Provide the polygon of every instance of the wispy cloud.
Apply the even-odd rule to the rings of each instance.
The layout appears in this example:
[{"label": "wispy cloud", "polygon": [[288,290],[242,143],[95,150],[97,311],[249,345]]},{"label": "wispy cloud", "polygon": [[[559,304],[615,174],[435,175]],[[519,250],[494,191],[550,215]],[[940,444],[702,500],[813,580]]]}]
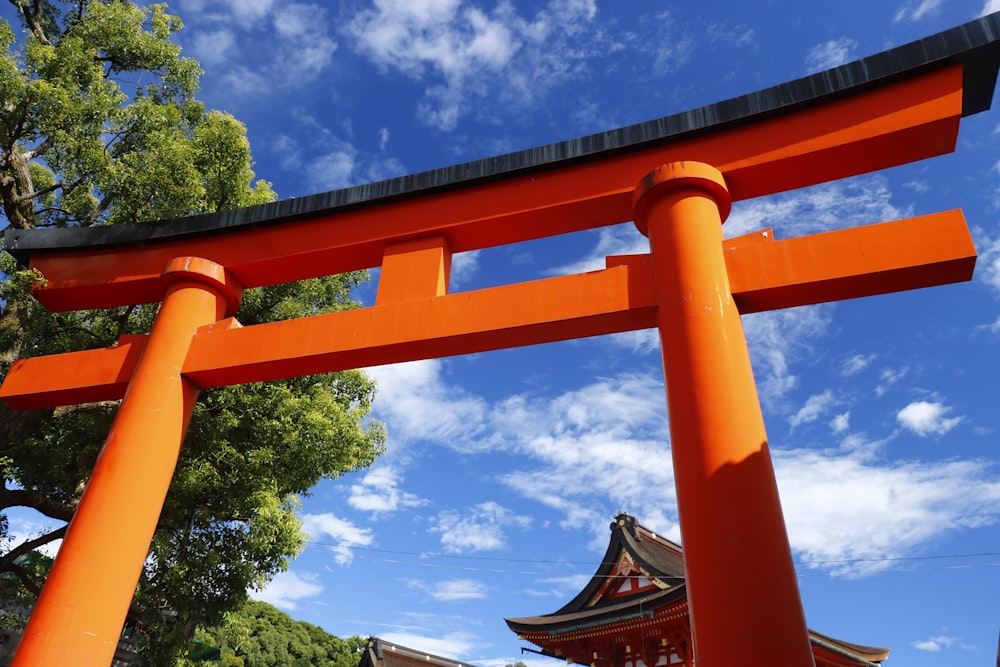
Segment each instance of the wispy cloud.
[{"label": "wispy cloud", "polygon": [[789,423],[793,428],[799,425],[815,421],[836,404],[836,399],[832,390],[828,389],[822,393],[813,395],[808,398],[805,404],[793,415],[788,419]]},{"label": "wispy cloud", "polygon": [[348,504],[355,509],[380,514],[394,512],[403,509],[426,505],[428,501],[400,489],[398,485],[401,480],[397,470],[387,465],[381,465],[368,471],[359,483],[351,485]]},{"label": "wispy cloud", "polygon": [[881,397],[886,394],[889,390],[909,374],[909,368],[905,366],[901,368],[884,368],[881,372],[879,378],[879,382],[875,390],[876,396]]},{"label": "wispy cloud", "polygon": [[507,102],[524,103],[545,92],[551,86],[572,77],[575,70],[583,65],[590,50],[585,36],[597,10],[595,0],[552,0],[531,18],[523,17],[511,3],[500,2],[489,12],[458,0],[376,0],[373,7],[357,13],[347,27],[360,52],[385,71],[394,71],[423,82],[425,90],[419,113],[424,123],[445,131],[453,130],[461,117],[471,111],[471,101],[489,96]]},{"label": "wispy cloud", "polygon": [[920,2],[908,2],[899,9],[894,17],[894,22],[908,21],[915,22],[920,20],[937,12],[942,7],[942,0],[920,0]]},{"label": "wispy cloud", "polygon": [[410,579],[404,581],[408,587],[424,592],[436,601],[455,602],[487,598],[487,588],[482,582],[471,579],[458,579],[441,581],[430,584],[420,580]]},{"label": "wispy cloud", "polygon": [[[322,543],[334,553],[336,563],[342,565],[348,565],[353,558],[352,547],[367,546],[373,542],[373,534],[369,529],[356,526],[351,522],[329,513],[320,514],[305,514],[301,516],[303,531],[307,533],[312,541]],[[334,544],[329,544],[326,540],[333,540]]]},{"label": "wispy cloud", "polygon": [[[312,81],[329,67],[339,45],[330,33],[330,26],[335,25],[322,5],[302,2],[285,2],[278,4],[271,0],[224,0],[212,3],[185,0],[180,3],[187,26],[181,38],[192,55],[222,74],[227,93],[231,95],[258,95],[263,91],[287,90],[297,88]],[[268,49],[255,49],[250,46],[266,42]]]},{"label": "wispy cloud", "polygon": [[829,425],[831,429],[834,433],[845,433],[850,427],[850,411],[836,415],[833,419],[830,420]]},{"label": "wispy cloud", "polygon": [[778,412],[789,394],[798,386],[799,377],[793,370],[793,363],[811,353],[816,341],[825,336],[831,324],[833,305],[819,305],[752,314],[743,317],[743,325],[748,342],[761,399],[765,406]]},{"label": "wispy cloud", "polygon": [[[483,399],[463,391],[459,388],[446,386],[441,377],[446,361],[430,360],[398,364],[368,369],[369,374],[378,382],[378,395],[376,399],[376,413],[389,423],[389,435],[395,447],[423,440],[445,443],[454,448],[477,449],[482,438],[489,407]],[[397,449],[396,455],[405,455]]]},{"label": "wispy cloud", "polygon": [[815,46],[808,52],[805,63],[808,72],[818,72],[838,66],[854,59],[854,54],[857,44],[854,40],[847,37],[837,39],[824,42]]},{"label": "wispy cloud", "polygon": [[815,451],[804,449],[774,451],[776,470],[791,544],[802,561],[812,561],[809,567],[843,575],[861,575],[883,570],[892,565],[886,558],[910,555],[935,537],[950,531],[974,528],[994,523],[1000,513],[1000,483],[987,463],[972,461],[931,462],[883,462],[872,454],[871,448],[855,442],[852,450]]},{"label": "wispy cloud", "polygon": [[481,640],[473,634],[465,632],[452,632],[437,636],[433,636],[428,632],[427,634],[403,631],[380,632],[380,637],[387,641],[435,655],[457,659],[462,659],[481,647]]},{"label": "wispy cloud", "polygon": [[[624,509],[642,518],[645,524],[676,541],[679,537],[669,439],[662,382],[651,376],[629,375],[605,379],[551,398],[522,394],[491,403],[446,384],[439,365],[424,365],[418,386],[435,396],[456,397],[459,411],[472,404],[473,429],[481,433],[474,443],[455,444],[452,438],[442,437],[440,444],[465,451],[491,451],[516,456],[521,463],[498,479],[508,488],[563,515],[559,525],[565,529],[594,531],[592,545],[596,551],[606,546],[605,520],[616,510]],[[856,432],[833,448],[785,448],[773,443],[772,450],[792,545],[799,559],[815,562],[811,567],[841,575],[863,575],[888,567],[884,558],[911,554],[945,533],[988,525],[1000,516],[1000,485],[987,463],[978,461],[890,461],[884,457],[884,444]],[[444,549],[455,552],[501,548],[510,525],[512,514],[505,508],[489,503],[464,511],[441,512],[430,524],[442,537]],[[943,429],[951,418],[943,406],[944,416],[913,418],[912,426],[930,431]],[[438,410],[422,418],[445,418],[453,405],[445,400],[441,406],[423,404],[422,410]],[[847,432],[849,412],[833,418],[830,426],[838,433]],[[815,403],[824,408],[829,400],[822,394]]]},{"label": "wispy cloud", "polygon": [[774,227],[777,238],[788,238],[866,224],[873,224],[901,218],[910,214],[892,203],[892,193],[884,176],[861,176],[834,182],[822,184],[796,191],[735,203],[732,212],[723,229],[728,237],[743,235],[767,227]]},{"label": "wispy cloud", "polygon": [[845,377],[850,377],[855,375],[870,365],[876,359],[876,355],[872,354],[866,355],[856,354],[844,360],[841,365],[841,374]]},{"label": "wispy cloud", "polygon": [[531,518],[524,516],[519,516],[495,502],[486,502],[477,505],[464,513],[452,510],[440,512],[432,521],[431,532],[440,534],[440,538],[443,549],[449,553],[461,553],[490,551],[505,548],[506,542],[504,532],[508,527],[526,528],[531,525]]},{"label": "wispy cloud", "polygon": [[271,604],[275,606],[289,611],[296,609],[299,602],[306,598],[318,596],[324,591],[324,587],[317,576],[312,574],[300,574],[288,571],[277,574],[265,588],[259,591],[250,591],[251,597]]},{"label": "wispy cloud", "polygon": [[942,648],[947,648],[953,645],[955,641],[954,637],[944,636],[936,636],[923,640],[917,640],[912,642],[912,646],[918,650],[932,652],[940,652]]}]

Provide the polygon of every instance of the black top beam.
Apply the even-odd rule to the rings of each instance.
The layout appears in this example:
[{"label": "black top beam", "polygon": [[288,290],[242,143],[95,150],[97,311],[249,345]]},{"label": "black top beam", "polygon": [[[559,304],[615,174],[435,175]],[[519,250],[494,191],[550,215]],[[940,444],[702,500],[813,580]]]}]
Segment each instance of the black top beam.
[{"label": "black top beam", "polygon": [[963,116],[990,109],[1000,62],[1000,11],[934,35],[826,71],[707,106],[610,131],[453,166],[309,196],[216,213],[131,225],[24,230],[6,229],[2,247],[25,264],[32,254],[102,249],[144,245],[288,222],[442,191],[456,189],[558,167],[564,164],[593,160],[663,143],[670,143],[783,114],[844,97],[949,64],[962,63],[964,75]]}]

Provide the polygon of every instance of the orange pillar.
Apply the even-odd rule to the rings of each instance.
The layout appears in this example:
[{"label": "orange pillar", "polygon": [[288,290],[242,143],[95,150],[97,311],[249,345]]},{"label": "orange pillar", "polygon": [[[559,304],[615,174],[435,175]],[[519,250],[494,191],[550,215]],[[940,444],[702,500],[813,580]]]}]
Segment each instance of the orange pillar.
[{"label": "orange pillar", "polygon": [[149,336],[148,344],[134,374],[47,581],[12,662],[14,667],[39,667],[51,665],[73,665],[79,667],[106,667],[111,663],[176,464],[184,434],[198,393],[197,387],[181,377],[181,368],[196,329],[219,319],[239,302],[240,290],[218,264],[198,258],[173,259],[164,270],[165,296]]},{"label": "orange pillar", "polygon": [[635,223],[649,238],[655,270],[659,327],[666,381],[673,457],[695,659],[698,667],[735,667],[739,665],[810,666],[814,664],[741,319],[731,294],[722,249],[721,223],[729,213],[731,201],[722,174],[708,164],[679,161],[659,167],[641,181],[634,196]]}]

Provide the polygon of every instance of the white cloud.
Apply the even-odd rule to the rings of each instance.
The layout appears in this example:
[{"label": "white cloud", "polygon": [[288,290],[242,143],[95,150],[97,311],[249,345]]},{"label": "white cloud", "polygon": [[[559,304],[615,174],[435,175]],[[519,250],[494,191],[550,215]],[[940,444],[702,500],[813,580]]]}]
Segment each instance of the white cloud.
[{"label": "white cloud", "polygon": [[386,641],[435,655],[455,659],[461,659],[470,654],[481,647],[481,643],[475,635],[465,632],[451,632],[439,637],[432,637],[427,635],[410,632],[390,632],[379,633],[380,637]]},{"label": "white cloud", "polygon": [[831,324],[832,305],[819,305],[750,314],[743,317],[743,325],[749,346],[759,393],[763,403],[773,410],[783,403],[787,394],[798,386],[798,376],[792,372],[792,362],[812,352],[812,343],[825,335]]},{"label": "white cloud", "polygon": [[[63,522],[54,522],[49,518],[30,510],[8,508],[5,513],[9,521],[7,530],[8,546],[18,545],[29,540],[38,538],[52,532],[64,525]],[[62,544],[62,538],[46,543],[36,550],[51,558],[55,558]]]},{"label": "white cloud", "polygon": [[536,584],[524,591],[527,594],[536,597],[553,597],[564,600],[575,595],[585,587],[592,579],[592,575],[586,574],[580,574],[557,577],[550,577],[539,580]]},{"label": "white cloud", "polygon": [[850,411],[836,415],[829,423],[829,426],[834,433],[843,433],[849,429]]},{"label": "white cloud", "polygon": [[461,553],[497,550],[504,548],[506,543],[504,530],[509,527],[528,528],[531,524],[531,518],[523,516],[519,516],[495,502],[485,502],[475,506],[464,515],[452,510],[440,512],[432,521],[431,532],[440,533],[442,546],[447,553]]},{"label": "white cloud", "polygon": [[882,463],[868,448],[854,443],[853,450],[814,451],[805,449],[772,451],[790,540],[801,561],[812,561],[811,567],[845,575],[861,575],[885,569],[892,563],[883,559],[913,554],[923,545],[947,532],[994,524],[1000,509],[1000,484],[988,464],[974,461]]},{"label": "white cloud", "polygon": [[191,46],[194,55],[204,67],[212,67],[220,65],[230,59],[237,49],[236,40],[231,30],[225,28],[221,29],[195,33]]},{"label": "white cloud", "polygon": [[943,648],[947,648],[951,646],[955,643],[955,639],[947,636],[938,636],[923,640],[912,641],[912,646],[919,650],[933,652],[938,652]]},{"label": "white cloud", "polygon": [[266,602],[280,608],[287,610],[295,610],[300,600],[321,594],[324,590],[324,586],[319,583],[317,575],[307,574],[300,575],[293,572],[281,572],[275,576],[265,588],[259,591],[251,591],[250,595],[255,599]]},{"label": "white cloud", "polygon": [[1000,0],[986,0],[982,11],[980,16],[984,16],[992,13],[1000,11]]},{"label": "white cloud", "polygon": [[[181,37],[199,60],[223,80],[226,94],[242,96],[259,95],[264,91],[281,91],[299,87],[310,82],[329,67],[338,45],[330,34],[331,22],[325,8],[318,4],[295,2],[276,3],[272,0],[224,0],[214,3],[187,1],[181,3],[187,26]],[[262,43],[269,45],[266,49],[255,48]]]},{"label": "white cloud", "polygon": [[790,424],[793,428],[801,424],[814,422],[825,412],[837,402],[832,390],[828,389],[822,393],[810,396],[802,407],[793,415],[788,420]]},{"label": "white cloud", "polygon": [[891,388],[909,374],[909,367],[903,367],[898,369],[888,368],[883,369],[880,375],[880,380],[875,390],[877,397],[881,397]]},{"label": "white cloud", "polygon": [[897,421],[906,428],[922,437],[926,437],[930,435],[942,435],[951,430],[962,421],[963,417],[947,417],[952,409],[939,402],[916,401],[907,405],[897,413]]},{"label": "white cloud", "polygon": [[454,448],[476,448],[482,435],[487,414],[488,406],[480,397],[472,396],[455,387],[447,387],[440,376],[446,362],[439,360],[425,360],[372,368],[367,371],[378,383],[375,413],[389,423],[389,435],[392,444],[399,445],[414,441],[427,440],[445,443]]},{"label": "white cloud", "polygon": [[589,233],[597,236],[596,242],[586,256],[575,262],[550,269],[546,273],[550,275],[568,275],[604,269],[606,265],[606,257],[616,255],[644,254],[650,252],[648,239],[638,231],[633,223],[630,222],[602,228]]},{"label": "white cloud", "polygon": [[359,483],[351,486],[348,504],[357,510],[378,513],[394,512],[403,509],[426,505],[428,501],[413,494],[402,491],[398,488],[399,478],[398,473],[392,468],[386,465],[381,465],[368,471]]},{"label": "white cloud", "polygon": [[976,243],[979,253],[979,257],[977,261],[977,272],[981,280],[1000,294],[1000,237],[990,238],[979,229],[977,235]]},{"label": "white cloud", "polygon": [[876,358],[875,354],[863,355],[858,354],[850,357],[842,363],[840,373],[845,377],[850,377],[858,373],[870,365]]},{"label": "white cloud", "polygon": [[[304,514],[301,518],[303,531],[309,535],[311,541],[323,544],[329,548],[334,554],[336,563],[342,565],[348,565],[353,558],[352,547],[367,546],[373,542],[373,535],[369,529],[357,527],[351,522],[340,518],[330,513]],[[326,543],[327,538],[334,540],[335,544]]]},{"label": "white cloud", "polygon": [[450,281],[449,282],[449,289],[453,291],[461,288],[462,284],[468,281],[475,276],[479,269],[479,264],[480,250],[475,250],[455,254],[452,258]]},{"label": "white cloud", "polygon": [[454,129],[460,117],[470,111],[470,99],[502,98],[506,101],[528,101],[548,87],[570,75],[576,63],[586,60],[586,41],[575,36],[584,30],[596,13],[595,0],[552,0],[531,19],[523,18],[511,3],[501,2],[488,12],[458,0],[375,0],[374,6],[355,15],[348,28],[360,51],[385,71],[396,71],[425,83],[425,98],[419,109],[424,122],[445,131]]},{"label": "white cloud", "polygon": [[[527,393],[491,403],[445,383],[441,364],[422,364],[405,370],[413,380],[397,383],[395,392],[428,392],[442,402],[440,406],[413,404],[405,413],[441,410],[445,419],[453,408],[468,416],[443,430],[440,445],[462,451],[488,451],[512,457],[514,469],[498,478],[507,488],[560,514],[563,529],[594,531],[590,546],[597,552],[607,546],[606,520],[615,510],[624,510],[642,518],[644,524],[678,542],[680,537],[662,380],[655,375],[625,375],[603,379],[551,398]],[[884,442],[868,441],[862,433],[851,434],[837,449],[784,449],[772,442],[772,451],[792,546],[799,560],[813,561],[812,568],[840,575],[858,576],[888,568],[887,558],[910,555],[946,533],[989,525],[1000,517],[1000,484],[988,463],[977,461],[890,461],[884,458]],[[509,522],[510,511],[496,504],[438,514],[431,525],[442,537],[442,547],[453,552],[502,548],[510,528],[528,525]],[[830,422],[836,432],[847,431],[849,412]],[[411,415],[405,416],[419,433],[434,433]],[[463,440],[456,435],[471,432],[478,434]],[[534,594],[545,595],[548,587],[542,586]]]},{"label": "white cloud", "polygon": [[868,175],[822,184],[790,192],[734,203],[733,210],[723,228],[727,237],[738,236],[773,226],[777,238],[788,238],[860,225],[884,222],[906,217],[909,212],[892,204],[892,193],[884,176]]},{"label": "white cloud", "polygon": [[311,159],[309,165],[303,170],[309,179],[310,187],[313,192],[323,192],[346,187],[353,184],[355,180],[357,150],[348,141],[336,140],[336,145],[323,154]]},{"label": "white cloud", "polygon": [[806,63],[807,71],[811,73],[826,70],[843,64],[854,58],[854,51],[857,47],[857,42],[847,37],[821,43],[811,48],[806,57]]},{"label": "white cloud", "polygon": [[481,582],[470,579],[455,579],[435,583],[431,585],[418,580],[406,580],[407,585],[420,591],[439,601],[452,602],[487,598],[487,587]]},{"label": "white cloud", "polygon": [[907,3],[899,9],[894,17],[894,22],[899,22],[905,20],[914,21],[918,21],[935,12],[940,8],[943,0],[921,0],[915,7],[913,2]]}]

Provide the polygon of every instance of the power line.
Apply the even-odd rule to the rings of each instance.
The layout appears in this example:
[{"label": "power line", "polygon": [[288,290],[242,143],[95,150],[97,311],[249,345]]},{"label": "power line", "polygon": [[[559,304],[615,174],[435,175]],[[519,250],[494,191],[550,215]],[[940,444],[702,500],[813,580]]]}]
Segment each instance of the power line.
[{"label": "power line", "polygon": [[[598,566],[611,563],[595,563],[591,561],[583,561],[540,559],[510,558],[491,556],[464,555],[384,549],[346,544],[336,544],[309,539],[309,544],[347,549],[354,551],[408,556],[424,559],[459,560],[538,565],[551,565]],[[980,552],[978,553],[938,554],[919,556],[903,556],[872,558],[861,558],[797,561],[793,564],[800,566],[921,561],[993,557],[1000,556],[1000,552]],[[515,574],[531,574],[536,575],[551,574],[551,572],[520,571],[508,569],[491,569],[424,563],[394,559],[367,558],[390,563],[460,570]],[[932,569],[972,569],[986,567],[998,567],[1000,563],[943,566],[938,568],[918,568],[922,571]],[[808,573],[799,576],[822,576],[818,573]],[[896,572],[917,571],[915,570],[892,570]]]}]

